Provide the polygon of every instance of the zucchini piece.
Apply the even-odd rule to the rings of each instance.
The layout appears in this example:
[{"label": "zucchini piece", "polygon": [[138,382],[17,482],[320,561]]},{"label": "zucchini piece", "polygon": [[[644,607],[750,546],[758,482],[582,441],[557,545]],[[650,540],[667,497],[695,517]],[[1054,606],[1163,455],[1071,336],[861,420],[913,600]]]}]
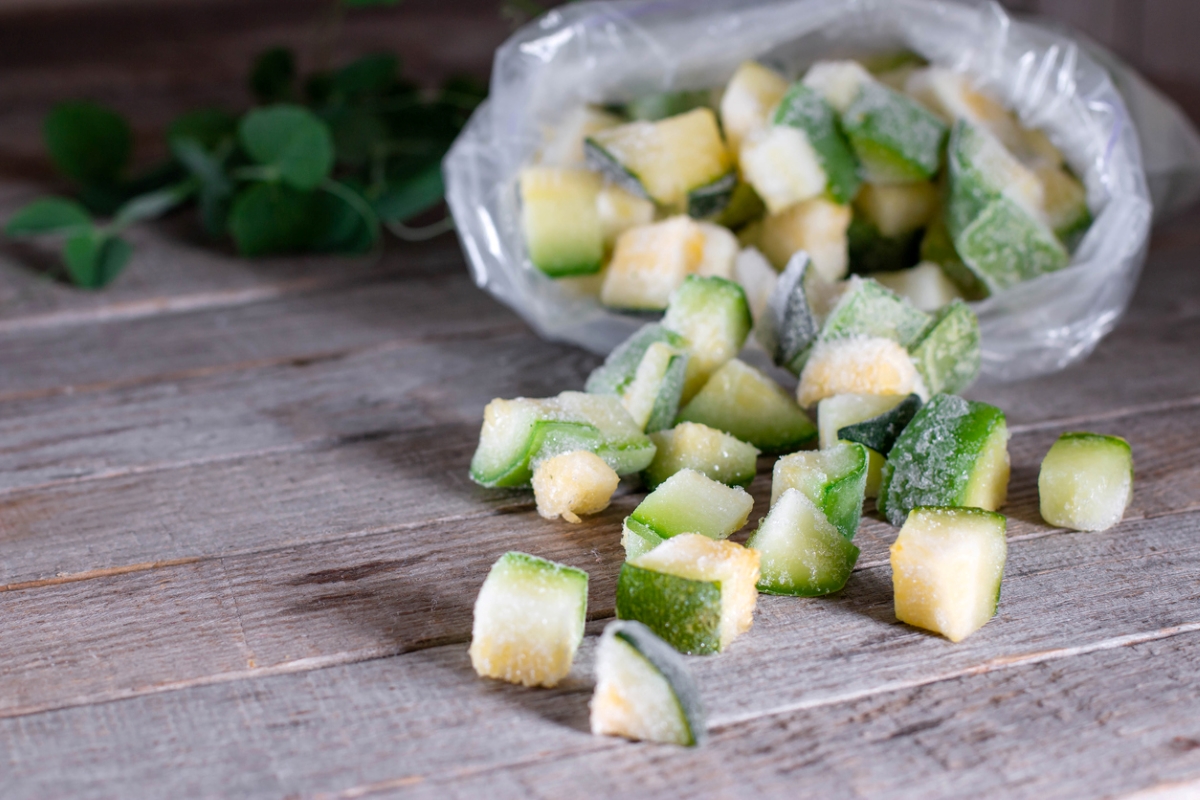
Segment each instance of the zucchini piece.
[{"label": "zucchini piece", "polygon": [[677,422],[698,422],[723,431],[769,454],[792,452],[817,437],[816,426],[779,385],[765,374],[737,359],[732,359],[714,373],[701,390],[680,412]]},{"label": "zucchini piece", "polygon": [[772,507],[780,500],[788,489],[799,489],[817,507],[846,540],[853,539],[860,521],[865,492],[868,464],[868,450],[861,444],[845,441],[823,450],[794,453],[776,461],[772,478]]},{"label": "zucchini piece", "polygon": [[584,148],[584,140],[596,132],[622,124],[622,119],[602,109],[592,106],[580,106],[568,113],[560,124],[549,131],[538,162],[546,166],[581,169],[586,167]]},{"label": "zucchini piece", "polygon": [[[839,432],[846,427],[878,417],[890,411],[905,400],[902,395],[843,394],[823,399],[818,404],[818,420],[821,450],[832,447],[840,440]],[[878,496],[885,455],[867,446],[868,460],[865,496],[872,499]]]},{"label": "zucchini piece", "polygon": [[[838,439],[856,442],[887,457],[900,434],[913,419],[922,406],[921,398],[915,393],[901,399],[898,403],[892,402],[894,398],[873,398],[880,406],[879,400],[891,403],[890,407],[871,417],[839,427],[836,435]],[[860,398],[864,395],[845,395],[841,396]]]},{"label": "zucchini piece", "polygon": [[960,642],[985,624],[996,614],[1006,558],[1006,520],[1003,515],[975,508],[920,508],[912,509],[890,552],[896,618],[901,622],[941,634],[953,642]]},{"label": "zucchini piece", "polygon": [[922,239],[920,251],[921,262],[935,263],[963,295],[963,299],[973,301],[985,299],[991,294],[985,283],[969,268],[963,262],[956,250],[943,215],[938,213],[931,222]]},{"label": "zucchini piece", "polygon": [[743,176],[765,203],[769,213],[778,213],[795,204],[822,195],[829,180],[817,152],[804,130],[789,126],[773,126],[754,133],[743,142],[738,157]]},{"label": "zucchini piece", "polygon": [[645,469],[654,457],[654,445],[632,420],[618,398],[574,392],[564,392],[556,397],[544,399],[493,399],[485,409],[479,444],[471,462],[470,473],[472,480],[486,487],[522,487],[530,484],[534,462],[567,452],[588,450],[596,453],[621,476]]},{"label": "zucchini piece", "polygon": [[1007,448],[1008,434],[1004,413],[992,406],[953,395],[939,394],[930,399],[903,431],[888,455],[878,505],[879,509],[894,526],[902,525],[912,509],[919,507],[969,507],[995,511],[1002,506],[1006,498],[1010,468]]},{"label": "zucchini piece", "polygon": [[620,235],[631,228],[651,224],[654,220],[656,209],[651,201],[634,195],[619,187],[611,184],[605,184],[598,193],[596,204],[604,243],[606,251],[611,251]]},{"label": "zucchini piece", "polygon": [[662,324],[666,329],[674,331],[683,337],[687,344],[688,361],[682,399],[683,404],[689,402],[705,384],[713,373],[741,351],[752,325],[752,320],[744,292],[738,284],[720,277],[689,276],[671,296]]},{"label": "zucchini piece", "polygon": [[1089,229],[1093,219],[1087,204],[1086,190],[1077,178],[1061,166],[1045,166],[1035,170],[1043,188],[1043,210],[1050,226],[1057,237],[1068,250],[1073,250]]},{"label": "zucchini piece", "polygon": [[691,469],[683,469],[672,476],[650,493],[625,521],[622,539],[628,559],[636,558],[653,548],[644,548],[683,533],[694,533],[713,539],[725,539],[745,525],[753,508],[753,499],[743,488],[727,486]]},{"label": "zucchini piece", "polygon": [[814,347],[804,364],[797,390],[797,399],[802,408],[810,408],[824,398],[842,394],[908,395],[915,392],[925,397],[926,391],[908,351],[898,343],[888,338],[861,336],[820,342]]},{"label": "zucchini piece", "polygon": [[921,238],[920,230],[894,237],[884,236],[874,224],[861,217],[855,217],[851,222],[847,235],[848,239],[849,270],[855,274],[869,274],[873,277],[904,269],[917,263]]},{"label": "zucchini piece", "polygon": [[739,66],[728,83],[719,105],[722,127],[732,152],[739,153],[743,141],[754,133],[767,127],[771,112],[788,90],[788,82],[782,75],[756,62],[748,61]]},{"label": "zucchini piece", "polygon": [[961,121],[954,127],[948,152],[950,196],[947,208],[947,226],[960,259],[993,294],[1018,283],[1065,267],[1069,260],[1069,254],[1041,217],[1043,190],[1037,176],[1012,157],[997,140],[985,131]]},{"label": "zucchini piece", "polygon": [[692,469],[728,486],[748,486],[757,473],[758,449],[724,432],[699,423],[683,422],[672,429],[653,433],[650,437],[656,448],[655,458],[643,473],[643,480],[648,488],[653,490],[673,475],[684,469]]},{"label": "zucchini piece", "polygon": [[656,122],[637,121],[598,132],[585,140],[585,152],[589,166],[624,188],[670,209],[681,211],[687,208],[690,193],[714,183],[733,171],[733,161],[721,137],[715,114],[708,108],[700,108]]},{"label": "zucchini piece", "polygon": [[839,591],[843,588],[860,554],[859,548],[841,534],[816,505],[801,490],[790,488],[783,493],[747,543],[747,547],[760,553],[761,575],[757,587],[760,592],[777,595],[820,596]]},{"label": "zucchini piece", "polygon": [[778,365],[798,373],[811,347],[817,339],[820,323],[814,304],[817,277],[810,260],[804,252],[799,252],[791,260],[776,282],[756,331],[756,337]]},{"label": "zucchini piece", "polygon": [[699,692],[680,655],[644,625],[635,621],[613,621],[606,626],[596,650],[596,686],[590,705],[590,726],[593,734],[622,736],[629,739],[692,746],[699,744],[705,736],[705,720]]},{"label": "zucchini piece", "polygon": [[731,230],[736,230],[763,216],[766,211],[765,204],[750,184],[740,180],[735,187],[727,205],[714,220],[715,223]]},{"label": "zucchini piece", "polygon": [[782,271],[796,252],[804,250],[812,261],[814,268],[826,282],[834,282],[844,277],[848,269],[848,244],[847,233],[853,214],[849,207],[818,197],[798,204],[765,218],[758,235],[757,246],[777,270]]},{"label": "zucchini piece", "polygon": [[841,125],[861,165],[863,177],[872,184],[900,184],[927,181],[939,171],[941,150],[949,129],[944,123],[918,103],[878,82],[870,80],[861,82],[854,100],[842,112]]},{"label": "zucchini piece", "polygon": [[580,515],[589,515],[601,512],[607,507],[619,483],[619,476],[607,463],[589,451],[574,451],[555,456],[540,462],[534,471],[531,481],[539,514],[546,519],[562,518],[571,523],[581,523]]},{"label": "zucchini piece", "polygon": [[830,196],[838,203],[847,204],[856,199],[861,184],[858,162],[848,142],[840,130],[834,109],[816,91],[802,83],[796,83],[790,88],[777,107],[772,120],[774,126],[786,126],[802,130],[815,153],[827,179],[827,186]]},{"label": "zucchini piece", "polygon": [[529,258],[540,271],[552,277],[590,274],[599,271],[603,265],[604,251],[603,232],[596,204],[601,185],[599,177],[590,171],[545,167],[529,167],[522,170],[519,178],[521,201],[521,226]]},{"label": "zucchini piece", "polygon": [[698,223],[704,234],[704,247],[701,260],[694,273],[701,277],[713,277],[733,280],[736,260],[740,248],[736,236],[726,228],[716,224],[701,222]]},{"label": "zucchini piece", "polygon": [[842,339],[870,337],[892,339],[906,348],[916,342],[932,321],[930,317],[873,279],[853,275],[847,282],[838,300],[824,321],[819,338],[820,342],[830,342]]},{"label": "zucchini piece", "polygon": [[589,394],[618,396],[634,422],[647,432],[657,431],[671,426],[679,408],[687,362],[686,339],[659,324],[647,324],[611,352],[603,364],[591,373],[584,388]]},{"label": "zucchini piece", "polygon": [[666,541],[651,551],[622,565],[618,578],[616,597],[617,618],[639,620],[679,652],[694,655],[706,655],[724,651],[735,637],[752,627],[757,596],[756,584],[759,578],[759,554],[733,542],[713,540],[697,534],[681,534]]},{"label": "zucchini piece", "polygon": [[935,313],[928,327],[910,347],[910,353],[929,393],[958,393],[967,389],[977,377],[981,368],[981,336],[977,317],[968,305],[959,299],[955,299]]},{"label": "zucchini piece", "polygon": [[732,202],[739,183],[737,172],[730,172],[709,183],[691,190],[687,195],[686,208],[686,213],[693,218],[702,219],[716,217],[724,213]]},{"label": "zucchini piece", "polygon": [[552,687],[568,675],[576,652],[583,638],[587,603],[588,574],[584,571],[521,552],[508,552],[495,562],[481,588],[474,607],[472,638],[468,654],[478,675],[524,685]]},{"label": "zucchini piece", "polygon": [[754,323],[757,327],[763,319],[779,278],[778,274],[762,254],[755,247],[746,247],[741,250],[735,260],[735,280],[744,290]]},{"label": "zucchini piece", "polygon": [[945,272],[938,264],[928,261],[924,261],[913,267],[897,271],[871,273],[865,277],[874,279],[887,288],[906,300],[919,310],[929,313],[934,312],[955,300],[962,300],[963,296],[957,285],[948,278]]},{"label": "zucchini piece", "polygon": [[1049,525],[1083,531],[1103,531],[1119,523],[1132,499],[1133,489],[1133,466],[1131,448],[1124,438],[1083,432],[1064,433],[1050,449],[1041,465],[1038,482],[1041,515]]},{"label": "zucchini piece", "polygon": [[940,195],[936,186],[930,181],[916,183],[891,185],[864,184],[854,202],[854,208],[866,221],[871,223],[883,237],[898,238],[925,228],[937,213],[940,202]]},{"label": "zucchini piece", "polygon": [[813,64],[805,74],[802,83],[816,92],[840,115],[845,114],[860,93],[862,86],[874,80],[870,73],[859,63],[851,60],[842,61],[823,61]]},{"label": "zucchini piece", "polygon": [[672,292],[682,284],[687,276],[695,271],[703,261],[706,241],[704,230],[687,216],[676,216],[660,222],[628,229],[619,236],[601,291],[601,302],[608,306],[631,309],[660,310],[665,308]]},{"label": "zucchini piece", "polygon": [[621,107],[622,112],[628,119],[654,122],[688,112],[698,108],[712,108],[713,91],[705,89],[699,90],[682,90],[662,92],[639,97]]}]

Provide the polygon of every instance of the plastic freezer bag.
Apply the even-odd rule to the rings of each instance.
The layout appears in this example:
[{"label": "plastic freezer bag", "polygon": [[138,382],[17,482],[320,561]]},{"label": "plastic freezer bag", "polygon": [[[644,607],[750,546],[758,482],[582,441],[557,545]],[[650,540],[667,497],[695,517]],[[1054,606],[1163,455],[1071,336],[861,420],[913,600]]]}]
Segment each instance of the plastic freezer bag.
[{"label": "plastic freezer bag", "polygon": [[[496,54],[490,98],[475,114],[445,161],[448,200],[476,283],[521,314],[544,337],[571,342],[603,355],[645,322],[645,317],[605,309],[596,298],[543,275],[527,260],[519,225],[518,170],[536,157],[546,131],[581,104],[622,102],[647,93],[722,85],[742,61],[756,58],[794,79],[814,60],[911,50],[931,62],[961,70],[1016,110],[1025,125],[1044,129],[1085,183],[1095,221],[1067,268],[1024,283],[975,305],[982,324],[984,379],[1014,380],[1059,370],[1085,357],[1114,325],[1130,300],[1145,255],[1152,210],[1137,132],[1107,71],[1061,32],[1011,19],[997,4],[964,0],[622,0],[568,4],[518,31]],[[1171,136],[1196,137],[1181,118],[1163,124]]]}]

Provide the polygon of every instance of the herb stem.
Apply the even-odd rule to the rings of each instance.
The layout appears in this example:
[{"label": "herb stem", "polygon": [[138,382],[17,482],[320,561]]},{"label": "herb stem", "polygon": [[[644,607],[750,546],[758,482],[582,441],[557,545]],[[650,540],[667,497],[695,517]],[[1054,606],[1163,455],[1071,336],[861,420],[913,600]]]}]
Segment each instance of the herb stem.
[{"label": "herb stem", "polygon": [[399,222],[390,222],[384,223],[389,231],[403,241],[418,242],[429,240],[455,229],[454,221],[452,216],[448,215],[443,219],[425,226],[411,227]]}]

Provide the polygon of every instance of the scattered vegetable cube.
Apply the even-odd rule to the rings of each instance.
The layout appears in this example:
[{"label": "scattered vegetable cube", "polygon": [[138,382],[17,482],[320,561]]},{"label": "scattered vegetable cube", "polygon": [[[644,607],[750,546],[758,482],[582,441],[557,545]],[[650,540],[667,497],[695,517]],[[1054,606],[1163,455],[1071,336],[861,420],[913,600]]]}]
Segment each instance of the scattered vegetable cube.
[{"label": "scattered vegetable cube", "polygon": [[792,85],[772,116],[774,125],[791,127],[803,131],[815,153],[826,179],[826,186],[831,197],[837,202],[845,204],[855,199],[860,187],[859,164],[841,129],[834,110],[819,93],[802,83]]},{"label": "scattered vegetable cube", "polygon": [[580,523],[580,516],[598,513],[608,507],[610,501],[619,484],[619,476],[607,463],[590,451],[574,451],[555,456],[540,462],[534,470],[531,482],[539,515],[548,519],[562,518],[570,523]]},{"label": "scattered vegetable cube", "polygon": [[1041,515],[1049,525],[1084,531],[1103,531],[1119,523],[1132,499],[1133,487],[1133,466],[1131,449],[1127,441],[1119,437],[1082,432],[1072,432],[1061,435],[1042,462],[1038,480]]},{"label": "scattered vegetable cube", "polygon": [[845,441],[823,450],[794,453],[779,459],[774,466],[772,482],[772,507],[778,502],[789,489],[798,489],[807,496],[847,541],[853,539],[860,521],[867,476],[868,460],[867,449],[861,444]]},{"label": "scattered vegetable cube", "polygon": [[771,112],[788,90],[788,82],[783,76],[755,62],[746,62],[739,66],[728,83],[720,103],[720,113],[723,130],[732,153],[739,152],[743,140],[767,126]]},{"label": "scattered vegetable cube", "polygon": [[817,343],[805,363],[797,390],[797,398],[800,405],[806,408],[813,406],[826,397],[849,393],[891,395],[925,394],[925,389],[913,361],[904,347],[889,338],[860,336]]},{"label": "scattered vegetable cube", "polygon": [[635,559],[670,537],[686,533],[695,533],[714,539],[725,539],[745,525],[753,506],[753,499],[743,488],[724,485],[690,469],[684,469],[672,476],[651,492],[624,522],[622,541],[628,559]]},{"label": "scattered vegetable cube", "polygon": [[838,591],[843,588],[859,556],[860,550],[840,533],[806,494],[796,488],[789,488],[783,493],[747,543],[747,547],[760,553],[761,575],[757,587],[762,592],[781,595],[818,596]]},{"label": "scattered vegetable cube", "polygon": [[688,403],[719,368],[738,354],[750,332],[752,320],[744,291],[737,283],[718,277],[706,277],[691,276],[671,296],[663,322],[664,327],[681,335],[685,339],[688,357],[682,402]]},{"label": "scattered vegetable cube", "polygon": [[683,283],[687,276],[695,272],[703,261],[707,242],[704,230],[699,224],[685,216],[677,216],[657,223],[630,228],[618,237],[613,256],[609,264],[601,291],[601,302],[606,305],[623,308],[657,310],[666,308],[671,293]]},{"label": "scattered vegetable cube", "polygon": [[682,336],[657,324],[647,324],[610,353],[603,365],[595,369],[588,378],[585,391],[594,394],[618,396],[634,422],[648,433],[671,427],[678,411],[684,384],[687,359],[687,342]]},{"label": "scattered vegetable cube", "polygon": [[961,300],[955,299],[937,311],[930,323],[915,342],[910,343],[910,353],[928,391],[933,394],[962,392],[974,382],[981,369],[981,337],[978,320],[974,312]]},{"label": "scattered vegetable cube", "polygon": [[692,469],[729,486],[747,486],[757,473],[758,449],[724,432],[700,423],[682,422],[672,429],[653,433],[650,437],[656,448],[655,458],[643,473],[643,481],[652,490],[682,469]]},{"label": "scattered vegetable cube", "polygon": [[553,277],[595,273],[602,268],[604,254],[604,238],[596,199],[601,189],[601,179],[594,173],[584,170],[546,167],[528,167],[520,174],[521,224],[529,258],[539,270]]}]

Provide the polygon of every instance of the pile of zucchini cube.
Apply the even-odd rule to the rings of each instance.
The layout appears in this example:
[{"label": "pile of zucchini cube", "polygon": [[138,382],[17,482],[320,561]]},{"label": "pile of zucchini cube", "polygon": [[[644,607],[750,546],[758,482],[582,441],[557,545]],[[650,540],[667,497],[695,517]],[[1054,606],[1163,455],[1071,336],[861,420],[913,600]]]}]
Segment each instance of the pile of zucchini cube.
[{"label": "pile of zucchini cube", "polygon": [[[948,70],[915,65],[876,75],[854,62],[817,63],[794,85],[756,63],[741,66],[717,102],[706,92],[646,98],[623,108],[630,121],[590,109],[548,143],[543,160],[593,166],[533,166],[522,175],[525,232],[533,262],[551,275],[600,274],[599,298],[613,306],[664,311],[616,347],[579,390],[541,399],[492,400],[469,472],[484,487],[532,488],[540,515],[572,522],[605,509],[623,477],[648,491],[617,532],[625,555],[616,583],[616,616],[597,644],[593,732],[690,745],[704,738],[704,712],[683,656],[719,654],[751,627],[759,593],[814,598],[843,590],[861,554],[854,541],[867,499],[899,532],[891,550],[895,612],[900,621],[961,642],[995,616],[1006,557],[1005,503],[1009,479],[1008,428],[999,408],[960,397],[980,372],[980,330],[966,297],[978,297],[1066,264],[1069,243],[1088,224],[1083,192],[1048,142]],[[478,674],[526,685],[553,686],[569,675],[586,620],[588,575],[579,569],[513,551],[496,562],[477,599],[470,656]],[[1100,531],[1119,522],[1133,494],[1130,446],[1117,437],[1066,433],[1047,455],[1039,481],[1043,517],[1053,525]],[[755,503],[746,490],[766,456],[774,456],[769,510],[741,545],[730,538],[748,524]]]}]

